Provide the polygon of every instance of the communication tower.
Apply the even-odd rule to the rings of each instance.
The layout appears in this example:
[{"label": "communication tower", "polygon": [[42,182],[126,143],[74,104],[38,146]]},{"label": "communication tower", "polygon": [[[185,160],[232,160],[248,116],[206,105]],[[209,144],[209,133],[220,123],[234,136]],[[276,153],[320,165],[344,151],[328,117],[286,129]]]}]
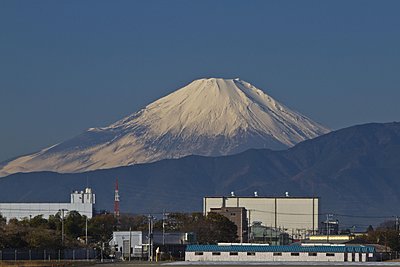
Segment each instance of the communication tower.
[{"label": "communication tower", "polygon": [[119,203],[120,201],[119,197],[119,193],[118,178],[116,178],[115,194],[114,197],[114,216],[119,222],[120,212],[120,207]]}]

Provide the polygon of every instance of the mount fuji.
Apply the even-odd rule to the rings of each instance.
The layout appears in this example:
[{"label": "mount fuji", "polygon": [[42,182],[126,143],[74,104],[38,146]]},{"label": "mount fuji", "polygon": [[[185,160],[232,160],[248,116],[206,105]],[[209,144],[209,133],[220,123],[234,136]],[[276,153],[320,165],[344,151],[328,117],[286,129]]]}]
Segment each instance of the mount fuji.
[{"label": "mount fuji", "polygon": [[91,170],[112,168],[156,161],[169,158],[179,158],[189,155],[217,156],[235,154],[251,148],[285,149],[305,140],[314,138],[330,131],[329,129],[290,109],[247,82],[239,79],[230,79],[211,78],[196,80],[176,91],[150,104],[141,110],[106,127],[89,129],[85,132],[71,139],[44,149],[39,152],[17,158],[0,164],[0,177],[19,172],[50,171],[65,173],[83,172]]}]

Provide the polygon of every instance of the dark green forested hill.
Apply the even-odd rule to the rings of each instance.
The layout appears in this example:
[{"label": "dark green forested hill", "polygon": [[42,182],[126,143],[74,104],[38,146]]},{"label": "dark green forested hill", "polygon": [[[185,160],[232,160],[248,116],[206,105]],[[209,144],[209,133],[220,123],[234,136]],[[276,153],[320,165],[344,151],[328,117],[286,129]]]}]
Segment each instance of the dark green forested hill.
[{"label": "dark green forested hill", "polygon": [[257,190],[260,196],[281,196],[287,191],[293,196],[320,196],[321,211],[344,215],[339,219],[346,224],[356,224],[360,226],[383,221],[382,217],[400,214],[400,123],[379,124],[375,123],[355,126],[332,132],[312,140],[303,142],[290,149],[282,151],[260,150],[249,150],[240,154],[215,158],[209,157],[191,156],[175,160],[165,160],[153,163],[75,174],[60,174],[47,172],[16,174],[0,179],[0,202],[51,201],[69,201],[69,193],[73,190],[83,189],[87,184],[95,189],[97,196],[97,208],[112,210],[115,178],[119,178],[122,211],[137,213],[159,212],[163,210],[186,211],[201,211],[202,197],[206,195],[227,195],[233,190],[238,195],[251,195]]}]

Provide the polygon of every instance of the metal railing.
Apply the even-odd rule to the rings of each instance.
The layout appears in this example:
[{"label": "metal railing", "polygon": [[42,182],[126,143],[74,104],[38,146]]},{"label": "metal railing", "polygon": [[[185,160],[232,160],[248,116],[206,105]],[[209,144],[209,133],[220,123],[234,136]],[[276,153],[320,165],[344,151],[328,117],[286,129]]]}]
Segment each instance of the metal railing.
[{"label": "metal railing", "polygon": [[75,249],[65,249],[61,250],[45,249],[16,249],[9,248],[5,249],[0,249],[0,261],[7,261],[30,260],[84,260],[90,260],[97,259],[100,252],[94,249],[79,248]]}]

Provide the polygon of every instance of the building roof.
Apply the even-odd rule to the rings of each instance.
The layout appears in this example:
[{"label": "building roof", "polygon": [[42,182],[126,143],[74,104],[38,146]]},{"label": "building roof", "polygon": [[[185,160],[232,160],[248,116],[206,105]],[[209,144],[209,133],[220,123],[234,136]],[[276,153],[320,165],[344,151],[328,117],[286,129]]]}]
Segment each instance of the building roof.
[{"label": "building roof", "polygon": [[203,197],[203,199],[210,198],[243,198],[262,199],[318,199],[321,197],[313,196],[298,196],[300,197],[294,196],[287,196],[289,197],[283,196],[275,196],[277,197],[271,196],[238,196],[234,195],[236,196],[207,196]]},{"label": "building roof", "polygon": [[328,240],[329,242],[334,241],[348,241],[354,239],[354,236],[352,235],[317,235],[313,235],[309,237],[310,242],[311,241],[322,241],[326,242]]},{"label": "building roof", "polygon": [[371,253],[375,252],[375,248],[371,246],[306,246],[296,245],[268,246],[246,245],[188,245],[185,251],[192,252],[318,252],[325,253],[329,252],[336,253],[346,253],[344,252],[353,253],[351,252],[360,253]]}]

